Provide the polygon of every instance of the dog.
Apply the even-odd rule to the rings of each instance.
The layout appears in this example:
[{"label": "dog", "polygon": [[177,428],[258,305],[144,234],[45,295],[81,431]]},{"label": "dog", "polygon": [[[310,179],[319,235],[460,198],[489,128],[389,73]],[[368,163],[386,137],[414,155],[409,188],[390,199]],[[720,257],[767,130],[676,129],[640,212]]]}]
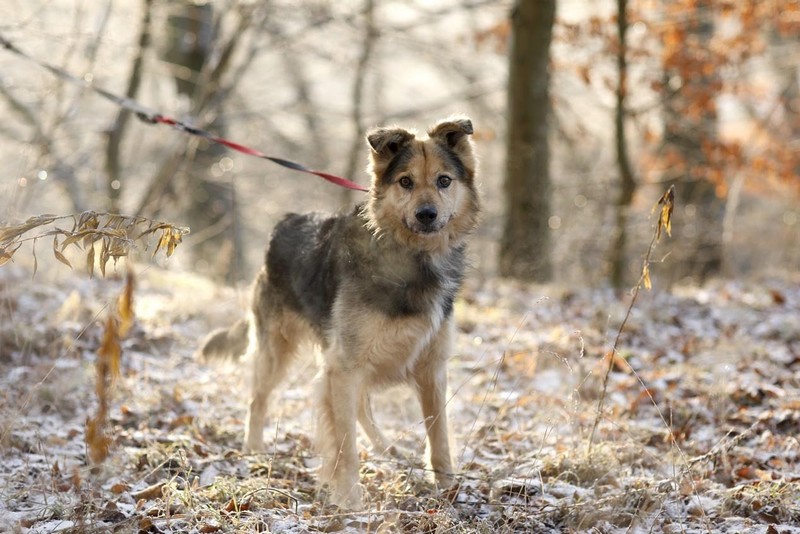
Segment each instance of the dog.
[{"label": "dog", "polygon": [[377,128],[368,132],[371,182],[368,200],[344,215],[289,214],[274,227],[264,265],[255,282],[250,317],[208,335],[199,352],[205,360],[232,358],[247,352],[253,364],[251,391],[245,431],[244,451],[263,451],[263,432],[269,395],[282,379],[301,342],[310,339],[321,348],[322,358],[316,386],[317,444],[322,459],[321,480],[330,487],[332,503],[347,509],[363,508],[356,437],[357,420],[376,449],[387,450],[387,443],[372,417],[368,392],[382,386],[405,382],[415,388],[422,410],[426,429],[430,464],[439,488],[450,488],[454,476],[446,411],[447,382],[446,365],[454,335],[453,308],[466,268],[466,240],[477,225],[480,203],[476,183],[476,160],[471,139],[473,125],[467,117],[454,117],[435,124],[423,138],[401,127]]}]

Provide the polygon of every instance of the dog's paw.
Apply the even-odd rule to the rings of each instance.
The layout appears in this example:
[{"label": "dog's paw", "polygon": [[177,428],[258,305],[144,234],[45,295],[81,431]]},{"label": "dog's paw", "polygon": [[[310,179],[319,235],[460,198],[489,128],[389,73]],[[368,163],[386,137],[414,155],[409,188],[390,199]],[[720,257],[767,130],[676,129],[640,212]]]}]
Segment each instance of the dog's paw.
[{"label": "dog's paw", "polygon": [[263,442],[255,440],[248,440],[243,444],[242,449],[242,454],[254,454],[264,452],[265,448]]},{"label": "dog's paw", "polygon": [[436,485],[439,490],[444,491],[452,488],[455,482],[455,478],[452,473],[436,472],[435,477]]},{"label": "dog's paw", "polygon": [[363,491],[361,485],[357,483],[355,484],[351,484],[346,488],[334,488],[331,497],[331,502],[341,508],[350,511],[359,511],[363,509]]},{"label": "dog's paw", "polygon": [[415,456],[411,451],[401,446],[395,444],[386,446],[382,449],[373,449],[378,453],[386,457],[397,460],[402,460],[407,461],[411,459]]}]

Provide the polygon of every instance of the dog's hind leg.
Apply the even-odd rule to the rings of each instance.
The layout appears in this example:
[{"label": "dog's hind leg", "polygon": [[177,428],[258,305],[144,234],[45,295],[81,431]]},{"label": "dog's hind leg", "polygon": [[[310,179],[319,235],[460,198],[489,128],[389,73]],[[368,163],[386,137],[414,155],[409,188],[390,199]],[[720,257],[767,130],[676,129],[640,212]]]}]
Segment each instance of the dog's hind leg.
[{"label": "dog's hind leg", "polygon": [[390,447],[386,439],[375,422],[372,410],[370,397],[368,393],[364,393],[361,397],[359,405],[358,421],[370,440],[374,449],[382,453],[388,452],[394,456],[393,447]]},{"label": "dog's hind leg", "polygon": [[449,438],[449,430],[446,411],[447,382],[446,363],[450,351],[453,332],[453,321],[451,316],[444,324],[414,370],[414,379],[426,427],[431,467],[435,474],[437,485],[442,488],[449,488],[453,481],[453,469]]},{"label": "dog's hind leg", "polygon": [[255,312],[253,332],[255,340],[251,341],[252,361],[251,392],[245,429],[244,452],[255,452],[263,450],[263,433],[269,396],[286,374],[289,362],[297,346],[297,341],[291,328],[283,326],[289,321],[279,313],[270,316],[266,310],[262,309]]}]

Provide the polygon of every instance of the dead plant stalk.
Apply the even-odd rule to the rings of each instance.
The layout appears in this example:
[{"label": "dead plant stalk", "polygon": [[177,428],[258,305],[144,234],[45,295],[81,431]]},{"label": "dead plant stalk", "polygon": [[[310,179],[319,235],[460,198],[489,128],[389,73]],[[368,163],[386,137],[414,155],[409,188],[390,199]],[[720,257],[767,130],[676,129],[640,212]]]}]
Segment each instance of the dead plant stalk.
[{"label": "dead plant stalk", "polygon": [[[597,407],[596,415],[590,435],[588,449],[588,453],[591,457],[594,440],[603,412],[611,369],[617,360],[619,343],[624,330],[642,287],[650,289],[651,285],[649,270],[652,255],[661,236],[662,227],[671,237],[671,218],[674,208],[674,186],[671,187],[663,194],[654,208],[661,206],[659,217],[643,261],[642,271],[638,281],[632,290],[630,302],[623,320],[618,328],[612,348],[606,355],[608,362],[603,379],[602,390]],[[657,409],[659,409],[649,389],[642,382],[641,378],[637,376],[638,380],[645,387],[645,391]],[[671,439],[675,444],[675,439],[668,425],[666,425]],[[659,415],[664,419],[659,410]]]}]

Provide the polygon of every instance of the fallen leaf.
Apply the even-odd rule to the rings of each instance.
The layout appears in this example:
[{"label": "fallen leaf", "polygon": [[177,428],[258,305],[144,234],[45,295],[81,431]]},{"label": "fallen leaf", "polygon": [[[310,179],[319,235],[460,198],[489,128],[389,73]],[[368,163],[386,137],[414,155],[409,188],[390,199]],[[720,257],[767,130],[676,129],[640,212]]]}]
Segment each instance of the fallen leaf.
[{"label": "fallen leaf", "polygon": [[142,500],[147,501],[162,497],[163,492],[162,491],[167,482],[159,482],[136,492],[131,493],[131,497],[136,501]]}]

